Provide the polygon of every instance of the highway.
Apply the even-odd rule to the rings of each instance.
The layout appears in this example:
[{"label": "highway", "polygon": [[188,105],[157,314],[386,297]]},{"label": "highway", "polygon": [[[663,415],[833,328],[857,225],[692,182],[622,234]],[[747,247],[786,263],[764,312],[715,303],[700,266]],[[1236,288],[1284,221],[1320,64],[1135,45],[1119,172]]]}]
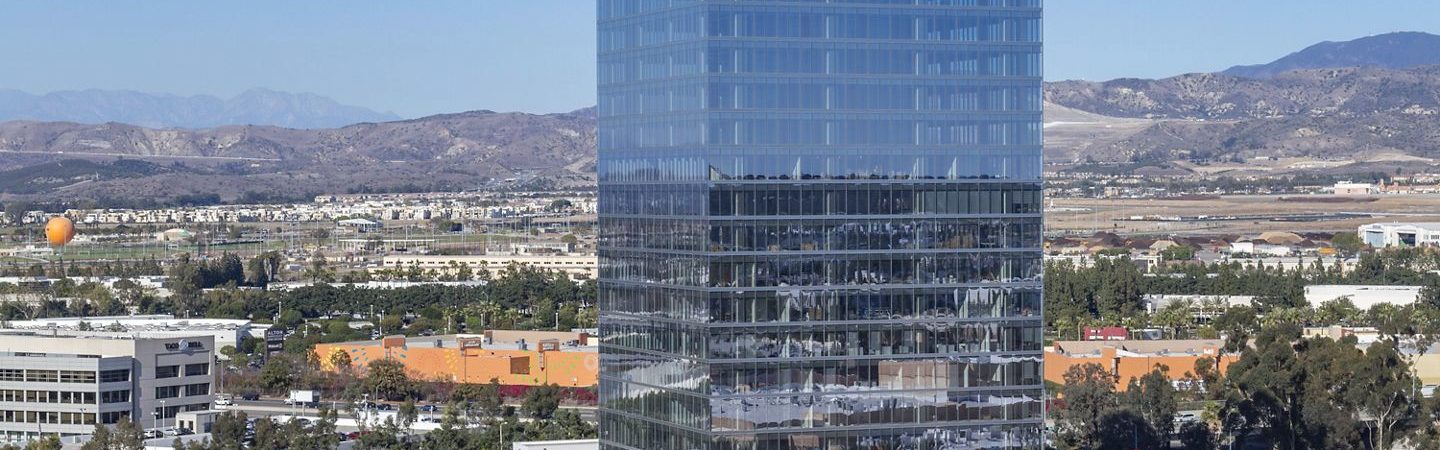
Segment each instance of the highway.
[{"label": "highway", "polygon": [[[318,416],[319,409],[299,407],[285,404],[283,400],[275,400],[263,399],[256,401],[237,400],[233,406],[215,408],[222,410],[233,410],[246,412],[250,417],[265,417],[281,415]],[[561,405],[561,409],[575,410],[583,420],[592,422],[596,420],[596,407],[590,406],[571,406]],[[348,408],[348,404],[344,402],[320,402],[324,405],[334,408]],[[420,412],[421,417],[432,416],[438,421],[443,415],[443,409],[439,412]],[[340,413],[340,417],[348,417],[348,412],[343,409]],[[516,403],[506,404],[518,409],[520,405]],[[398,408],[398,404],[390,404],[394,406]]]}]

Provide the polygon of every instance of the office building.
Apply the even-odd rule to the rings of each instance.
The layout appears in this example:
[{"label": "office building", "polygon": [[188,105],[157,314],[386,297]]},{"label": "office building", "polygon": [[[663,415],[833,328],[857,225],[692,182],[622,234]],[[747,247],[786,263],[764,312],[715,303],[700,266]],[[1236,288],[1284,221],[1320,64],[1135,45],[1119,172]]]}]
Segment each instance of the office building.
[{"label": "office building", "polygon": [[601,369],[600,446],[607,449],[1040,449],[1043,417],[1041,315],[1041,3],[1037,0],[780,1],[776,0],[598,0],[599,229]]},{"label": "office building", "polygon": [[188,337],[137,337],[129,334],[55,331],[45,333],[5,331],[0,336],[0,388],[0,441],[21,442],[53,433],[62,437],[92,433],[96,423],[113,424],[125,416],[147,428],[174,426],[176,412],[207,410],[212,400],[213,337],[208,335]]}]

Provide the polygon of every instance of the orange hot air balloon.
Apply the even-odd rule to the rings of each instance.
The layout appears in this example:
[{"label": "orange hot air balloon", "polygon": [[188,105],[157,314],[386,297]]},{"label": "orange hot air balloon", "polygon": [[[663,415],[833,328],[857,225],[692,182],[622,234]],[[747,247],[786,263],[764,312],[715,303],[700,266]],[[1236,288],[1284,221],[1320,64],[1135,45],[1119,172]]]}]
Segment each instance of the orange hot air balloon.
[{"label": "orange hot air balloon", "polygon": [[61,216],[57,216],[50,219],[45,226],[45,234],[49,243],[53,246],[63,246],[69,243],[73,238],[75,234],[75,230],[73,222],[68,218]]}]

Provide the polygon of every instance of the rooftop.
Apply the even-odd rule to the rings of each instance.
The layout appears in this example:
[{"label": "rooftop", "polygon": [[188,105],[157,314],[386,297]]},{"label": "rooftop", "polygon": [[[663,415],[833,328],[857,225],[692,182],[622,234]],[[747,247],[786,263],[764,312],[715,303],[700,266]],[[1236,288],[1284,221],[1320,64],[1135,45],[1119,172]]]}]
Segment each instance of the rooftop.
[{"label": "rooftop", "polygon": [[1115,349],[1118,355],[1131,357],[1148,356],[1195,356],[1208,354],[1224,345],[1224,341],[1217,339],[1194,339],[1190,340],[1134,340],[1112,341],[1055,341],[1054,346],[1056,352],[1070,356],[1103,356],[1104,349],[1111,348]]}]

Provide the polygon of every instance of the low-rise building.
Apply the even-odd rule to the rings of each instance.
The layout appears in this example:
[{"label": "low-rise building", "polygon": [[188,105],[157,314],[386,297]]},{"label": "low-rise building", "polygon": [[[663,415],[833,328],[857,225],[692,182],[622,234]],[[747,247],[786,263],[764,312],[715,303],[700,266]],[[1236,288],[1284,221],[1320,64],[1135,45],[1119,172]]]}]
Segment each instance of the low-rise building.
[{"label": "low-rise building", "polygon": [[1342,182],[1338,182],[1333,185],[1332,190],[1335,195],[1371,195],[1379,192],[1379,190],[1374,184],[1368,183]]},{"label": "low-rise building", "polygon": [[1098,364],[1117,377],[1116,388],[1121,391],[1126,390],[1130,381],[1146,374],[1159,367],[1171,381],[1179,381],[1196,371],[1196,363],[1203,358],[1211,358],[1217,365],[1216,370],[1222,372],[1240,356],[1236,354],[1219,354],[1225,341],[1217,339],[1201,340],[1135,340],[1055,341],[1053,347],[1045,351],[1044,362],[1045,380],[1057,383],[1064,384],[1064,374],[1073,367],[1085,364]]},{"label": "low-rise building", "polygon": [[1317,307],[1326,302],[1343,299],[1347,299],[1360,310],[1368,310],[1378,304],[1388,304],[1394,306],[1404,306],[1414,304],[1419,300],[1422,286],[1362,285],[1309,285],[1304,288],[1305,300],[1313,307]]},{"label": "low-rise building", "polygon": [[522,442],[512,442],[512,450],[597,450],[600,448],[598,439],[583,439],[581,440],[536,441]]},{"label": "low-rise building", "polygon": [[238,347],[240,341],[252,335],[252,321],[244,319],[199,319],[177,318],[172,315],[155,315],[75,317],[61,317],[5,322],[3,327],[8,329],[43,331],[55,330],[67,332],[76,331],[101,331],[123,333],[146,337],[181,337],[205,335],[213,338],[215,350],[228,346]]},{"label": "low-rise building", "polygon": [[1357,233],[1362,241],[1369,246],[1377,248],[1394,247],[1427,247],[1440,245],[1440,223],[1375,223],[1358,226]]},{"label": "low-rise building", "polygon": [[557,332],[493,330],[477,335],[453,335],[418,337],[390,336],[380,340],[358,341],[316,345],[315,352],[324,370],[336,370],[334,354],[348,352],[352,367],[363,371],[370,362],[381,359],[390,359],[402,362],[414,379],[479,384],[496,380],[503,385],[532,386],[554,384],[564,387],[589,387],[597,385],[599,357],[595,340],[586,332]]},{"label": "low-rise building", "polygon": [[598,258],[594,255],[517,255],[492,254],[488,255],[395,255],[385,256],[382,260],[381,269],[405,269],[413,266],[426,270],[449,271],[463,265],[475,271],[482,270],[488,271],[493,276],[513,264],[560,271],[575,277],[586,276],[593,278],[598,277]]},{"label": "low-rise building", "polygon": [[146,428],[174,426],[173,419],[178,412],[207,410],[212,402],[213,337],[207,336],[173,337],[139,337],[126,333],[10,331],[0,332],[0,411],[0,441],[21,442],[45,435],[72,436],[92,433],[96,423],[111,424],[126,416]]}]

